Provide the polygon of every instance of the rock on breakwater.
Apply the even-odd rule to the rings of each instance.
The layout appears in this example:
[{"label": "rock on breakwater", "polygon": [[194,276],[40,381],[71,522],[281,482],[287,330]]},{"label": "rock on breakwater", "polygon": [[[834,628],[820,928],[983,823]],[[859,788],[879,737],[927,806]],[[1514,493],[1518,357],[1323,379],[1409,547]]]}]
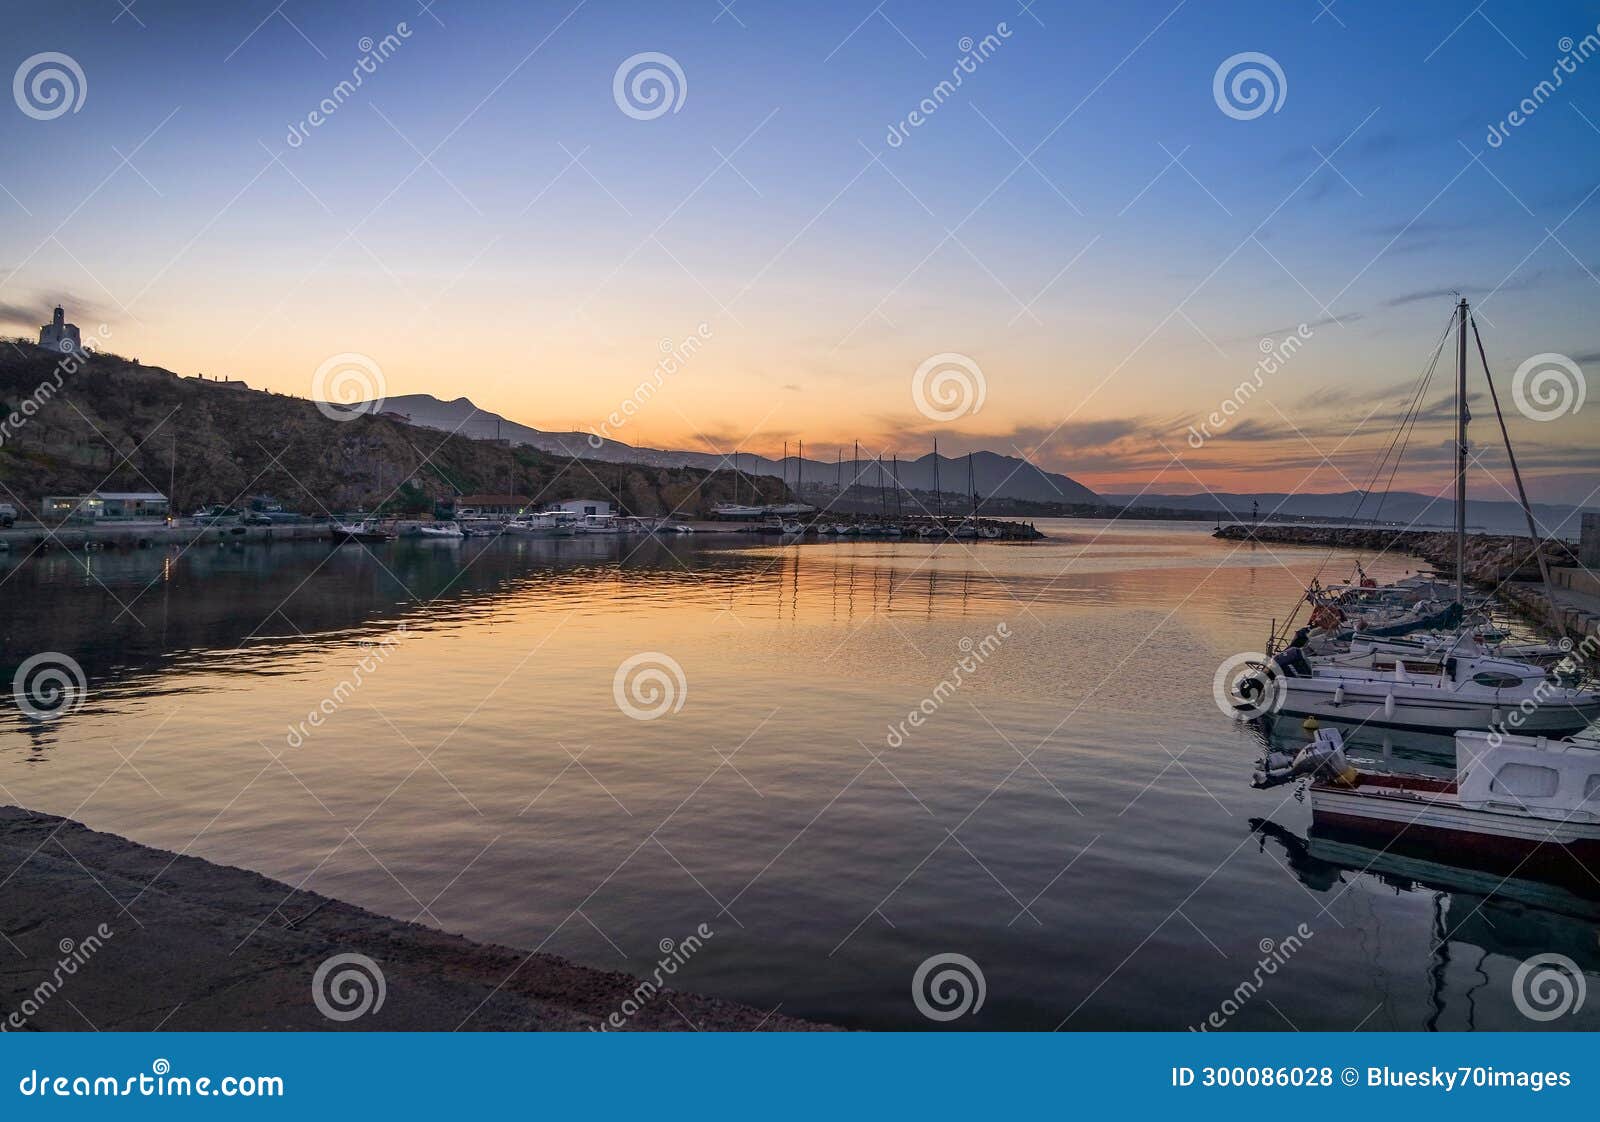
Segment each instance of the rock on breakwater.
[{"label": "rock on breakwater", "polygon": [[[1452,532],[1383,529],[1374,527],[1340,527],[1237,523],[1219,528],[1213,536],[1224,540],[1306,545],[1405,553],[1417,556],[1443,572],[1454,573],[1456,538]],[[1537,555],[1530,538],[1508,535],[1469,535],[1465,543],[1465,579],[1482,584],[1497,585],[1504,581],[1541,579]],[[1552,568],[1578,565],[1575,550],[1565,542],[1546,539],[1539,547]]]}]

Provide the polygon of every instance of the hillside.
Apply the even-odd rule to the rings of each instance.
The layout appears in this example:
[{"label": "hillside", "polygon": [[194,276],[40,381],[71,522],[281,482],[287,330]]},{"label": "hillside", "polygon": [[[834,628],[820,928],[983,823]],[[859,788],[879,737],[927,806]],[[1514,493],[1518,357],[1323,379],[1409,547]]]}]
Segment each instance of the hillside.
[{"label": "hillside", "polygon": [[[705,451],[667,450],[634,446],[580,432],[550,432],[529,427],[480,408],[464,396],[446,402],[426,393],[389,397],[382,408],[409,416],[413,424],[487,440],[498,438],[564,456],[582,456],[604,461],[666,467],[692,467],[711,470],[725,463],[723,456]],[[1045,471],[1020,458],[986,451],[974,454],[973,468],[979,495],[1049,502],[1092,503],[1100,501],[1094,492],[1066,475]],[[786,462],[749,453],[740,453],[737,466],[744,472],[806,483],[831,485],[840,477],[841,469],[836,460],[790,457]],[[903,486],[920,491],[935,491],[934,457],[929,453],[917,458],[900,458],[898,476]],[[939,488],[955,495],[967,491],[967,457],[939,456],[938,479]],[[863,451],[860,480],[863,485],[878,486],[877,469]],[[845,448],[842,472],[846,482],[852,477],[851,448]]]},{"label": "hillside", "polygon": [[[691,516],[734,496],[735,473],[596,462],[446,434],[370,415],[334,421],[305,399],[247,389],[240,383],[198,380],[103,353],[86,359],[74,369],[55,352],[24,344],[6,344],[0,354],[0,500],[34,512],[42,496],[97,490],[151,490],[169,494],[178,513],[213,503],[236,504],[255,494],[272,494],[288,508],[315,514],[371,507],[387,499],[395,506],[419,510],[459,493],[519,493],[541,502],[583,497],[613,499],[631,514],[660,514],[675,510]],[[775,479],[760,480],[765,501],[781,501],[785,491]],[[749,481],[740,486],[748,501]]]}]

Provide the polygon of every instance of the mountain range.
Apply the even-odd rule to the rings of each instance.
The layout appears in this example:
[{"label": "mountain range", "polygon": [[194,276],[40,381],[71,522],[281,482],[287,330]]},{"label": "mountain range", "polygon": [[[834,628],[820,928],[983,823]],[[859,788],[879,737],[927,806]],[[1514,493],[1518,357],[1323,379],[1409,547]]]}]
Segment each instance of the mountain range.
[{"label": "mountain range", "polygon": [[[857,467],[847,455],[841,462],[791,456],[781,460],[750,453],[729,454],[639,447],[581,432],[558,432],[535,429],[479,408],[464,396],[446,402],[426,393],[388,397],[381,408],[408,417],[411,424],[484,440],[497,439],[554,454],[612,462],[675,468],[690,467],[704,470],[736,468],[748,474],[778,477],[809,490],[855,479],[865,487],[892,486],[896,477],[904,489],[932,492],[936,489],[960,495],[968,492],[968,458],[927,455],[900,459],[897,468],[885,461],[881,477],[877,463],[864,455]],[[1091,505],[1103,501],[1093,491],[1063,474],[1042,470],[1022,458],[985,451],[971,455],[972,485],[980,496]]]}]

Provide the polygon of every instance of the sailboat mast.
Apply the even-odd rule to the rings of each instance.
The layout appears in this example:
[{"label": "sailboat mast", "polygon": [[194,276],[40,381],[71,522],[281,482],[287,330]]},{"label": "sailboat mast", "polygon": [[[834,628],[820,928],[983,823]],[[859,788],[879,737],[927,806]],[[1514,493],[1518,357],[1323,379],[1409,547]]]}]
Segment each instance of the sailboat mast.
[{"label": "sailboat mast", "polygon": [[804,502],[801,498],[801,492],[803,489],[803,478],[804,448],[803,439],[799,441],[799,449],[797,465],[796,500]]},{"label": "sailboat mast", "polygon": [[969,491],[971,498],[971,516],[975,521],[977,513],[975,481],[975,475],[973,463],[973,453],[969,450],[969,462],[968,466],[969,484]]},{"label": "sailboat mast", "polygon": [[937,435],[933,439],[933,460],[935,491],[936,509],[935,514],[936,518],[942,514],[942,492],[939,479],[939,460],[937,444]]},{"label": "sailboat mast", "polygon": [[898,458],[896,452],[893,457],[893,467],[892,471],[895,496],[895,513],[897,519],[901,519],[903,515],[901,488],[898,478]]},{"label": "sailboat mast", "polygon": [[1458,372],[1456,392],[1457,436],[1456,445],[1455,512],[1456,546],[1456,595],[1458,604],[1465,605],[1464,582],[1466,519],[1466,488],[1465,477],[1467,452],[1466,429],[1467,424],[1466,381],[1468,303],[1463,296],[1458,305]]}]

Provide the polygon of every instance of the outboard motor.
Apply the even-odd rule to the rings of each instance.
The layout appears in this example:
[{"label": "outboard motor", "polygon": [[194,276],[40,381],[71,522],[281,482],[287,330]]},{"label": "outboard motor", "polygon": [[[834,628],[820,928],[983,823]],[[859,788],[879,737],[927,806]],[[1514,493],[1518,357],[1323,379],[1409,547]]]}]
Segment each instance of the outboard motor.
[{"label": "outboard motor", "polygon": [[1263,762],[1263,767],[1252,774],[1252,786],[1259,789],[1281,785],[1308,775],[1352,784],[1357,773],[1349,764],[1343,750],[1342,736],[1337,729],[1317,729],[1313,742],[1292,756],[1286,753],[1270,753]]}]

